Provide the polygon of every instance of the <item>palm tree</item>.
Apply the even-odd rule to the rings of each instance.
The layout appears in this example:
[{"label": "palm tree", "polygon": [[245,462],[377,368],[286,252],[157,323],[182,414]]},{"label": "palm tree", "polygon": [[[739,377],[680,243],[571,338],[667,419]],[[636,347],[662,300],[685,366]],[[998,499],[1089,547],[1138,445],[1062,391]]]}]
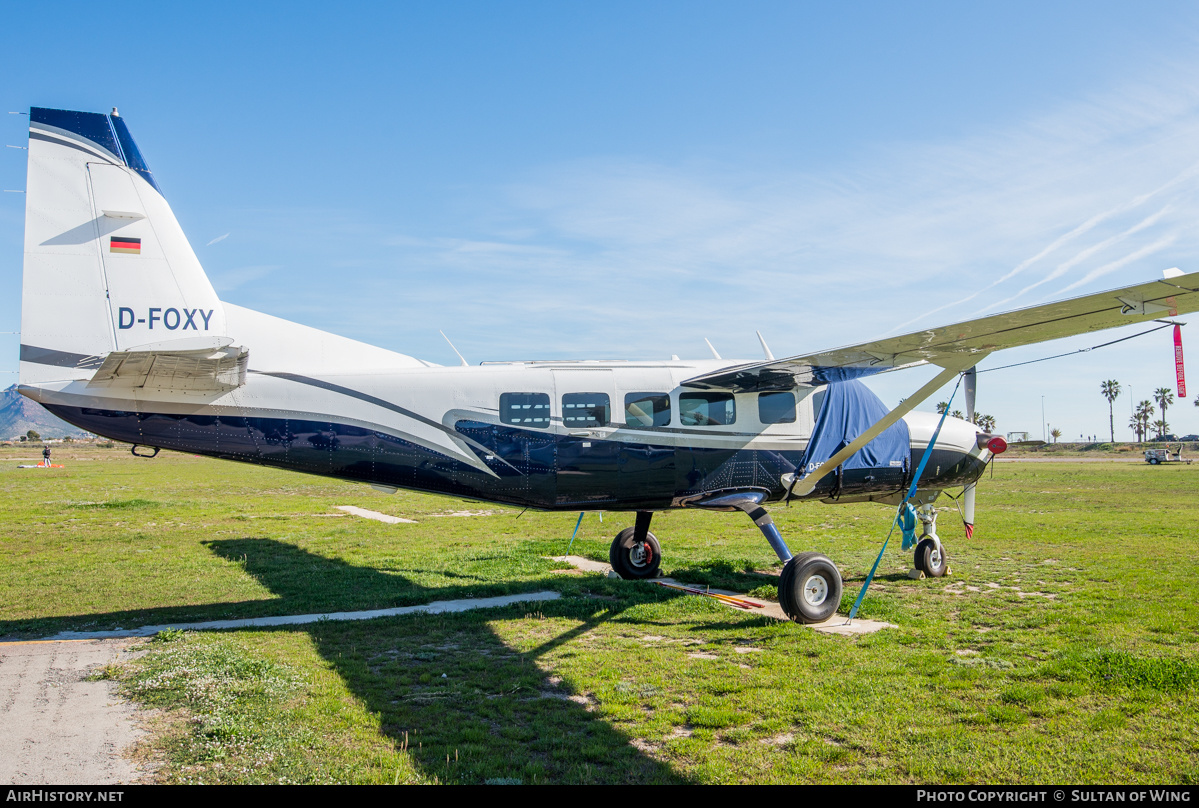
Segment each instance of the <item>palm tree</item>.
[{"label": "palm tree", "polygon": [[982,414],[984,415],[976,415],[975,421],[977,426],[987,433],[993,433],[996,428],[996,420],[994,416]]},{"label": "palm tree", "polygon": [[[1166,413],[1167,407],[1174,402],[1174,397],[1170,388],[1163,387],[1155,390],[1153,395],[1154,399],[1159,405],[1161,409],[1161,421],[1165,424]],[[1163,429],[1158,434],[1165,434],[1167,430]]]},{"label": "palm tree", "polygon": [[[948,410],[949,406],[948,402],[943,401],[936,404],[936,410],[938,414],[944,414]],[[1199,406],[1199,399],[1197,397],[1196,406]]]},{"label": "palm tree", "polygon": [[964,415],[960,410],[954,410],[950,415],[955,418],[962,420],[966,419]]},{"label": "palm tree", "polygon": [[1168,423],[1163,418],[1153,422],[1153,427],[1156,431],[1156,438],[1161,439],[1164,435],[1168,433],[1169,427]]},{"label": "palm tree", "polygon": [[1055,445],[1062,434],[1062,432],[1059,428],[1055,428],[1050,431],[1050,435],[1053,439]]},{"label": "palm tree", "polygon": [[1135,430],[1138,436],[1138,442],[1144,440],[1148,434],[1150,420],[1155,412],[1155,408],[1150,400],[1142,400],[1138,405],[1133,416],[1137,423]]},{"label": "palm tree", "polygon": [[1101,383],[1101,394],[1109,401],[1109,419],[1110,439],[1114,444],[1114,418],[1112,406],[1115,399],[1117,398],[1121,391],[1119,382],[1115,380],[1109,380]]},{"label": "palm tree", "polygon": [[1141,442],[1144,431],[1144,424],[1140,415],[1134,413],[1131,417],[1128,425],[1137,437],[1137,441]]}]

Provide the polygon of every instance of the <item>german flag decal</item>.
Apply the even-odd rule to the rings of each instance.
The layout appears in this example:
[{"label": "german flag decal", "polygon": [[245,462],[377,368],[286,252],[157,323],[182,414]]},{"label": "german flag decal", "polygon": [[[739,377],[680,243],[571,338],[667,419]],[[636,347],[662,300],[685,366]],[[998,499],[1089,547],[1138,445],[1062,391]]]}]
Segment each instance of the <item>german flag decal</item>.
[{"label": "german flag decal", "polygon": [[110,252],[139,255],[141,248],[141,238],[111,236],[110,239]]}]

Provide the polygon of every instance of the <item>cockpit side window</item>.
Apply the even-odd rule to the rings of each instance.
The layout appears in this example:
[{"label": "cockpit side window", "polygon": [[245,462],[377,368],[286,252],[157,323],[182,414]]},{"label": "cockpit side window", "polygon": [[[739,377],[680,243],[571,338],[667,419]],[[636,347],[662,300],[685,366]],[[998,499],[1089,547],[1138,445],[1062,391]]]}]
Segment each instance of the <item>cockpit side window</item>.
[{"label": "cockpit side window", "polygon": [[734,396],[730,393],[684,393],[679,396],[680,412],[680,426],[709,426],[730,425],[736,422],[736,409]]},{"label": "cockpit side window", "polygon": [[759,421],[763,424],[792,423],[796,422],[796,399],[793,392],[787,391],[783,392],[763,392],[758,395],[758,405]]},{"label": "cockpit side window", "polygon": [[827,389],[826,387],[822,387],[811,395],[813,420],[818,419],[826,396]]}]

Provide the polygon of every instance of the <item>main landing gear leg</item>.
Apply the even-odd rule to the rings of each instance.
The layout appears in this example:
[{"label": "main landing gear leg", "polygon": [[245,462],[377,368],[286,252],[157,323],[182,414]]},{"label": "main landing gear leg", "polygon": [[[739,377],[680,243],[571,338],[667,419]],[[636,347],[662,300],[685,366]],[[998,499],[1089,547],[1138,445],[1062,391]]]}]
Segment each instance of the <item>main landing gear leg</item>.
[{"label": "main landing gear leg", "polygon": [[648,579],[658,576],[661,560],[661,553],[658,540],[648,531],[653,512],[647,511],[638,511],[635,526],[621,531],[614,539],[610,548],[610,562],[614,571],[623,579]]},{"label": "main landing gear leg", "polygon": [[914,561],[914,567],[929,577],[943,577],[948,570],[948,557],[936,532],[936,509],[930,504],[923,504],[917,510],[917,515],[921,522],[923,530],[922,535],[915,548]]},{"label": "main landing gear leg", "polygon": [[841,603],[842,581],[839,571],[830,559],[820,553],[803,553],[793,556],[769,513],[756,502],[736,506],[753,520],[785,565],[779,580],[779,599],[781,607],[791,620],[805,624],[822,622],[832,617]]}]

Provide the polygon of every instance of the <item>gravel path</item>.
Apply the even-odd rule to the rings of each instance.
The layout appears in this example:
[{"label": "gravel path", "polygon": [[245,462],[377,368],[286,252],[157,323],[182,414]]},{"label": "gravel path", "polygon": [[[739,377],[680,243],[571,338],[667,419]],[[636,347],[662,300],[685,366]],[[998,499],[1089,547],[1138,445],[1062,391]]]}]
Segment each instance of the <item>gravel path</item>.
[{"label": "gravel path", "polygon": [[115,694],[112,682],[88,680],[88,676],[103,665],[124,659],[130,640],[31,642],[0,643],[0,783],[15,785],[83,785],[132,784],[145,776],[127,755],[127,751],[141,735],[133,706]]}]

